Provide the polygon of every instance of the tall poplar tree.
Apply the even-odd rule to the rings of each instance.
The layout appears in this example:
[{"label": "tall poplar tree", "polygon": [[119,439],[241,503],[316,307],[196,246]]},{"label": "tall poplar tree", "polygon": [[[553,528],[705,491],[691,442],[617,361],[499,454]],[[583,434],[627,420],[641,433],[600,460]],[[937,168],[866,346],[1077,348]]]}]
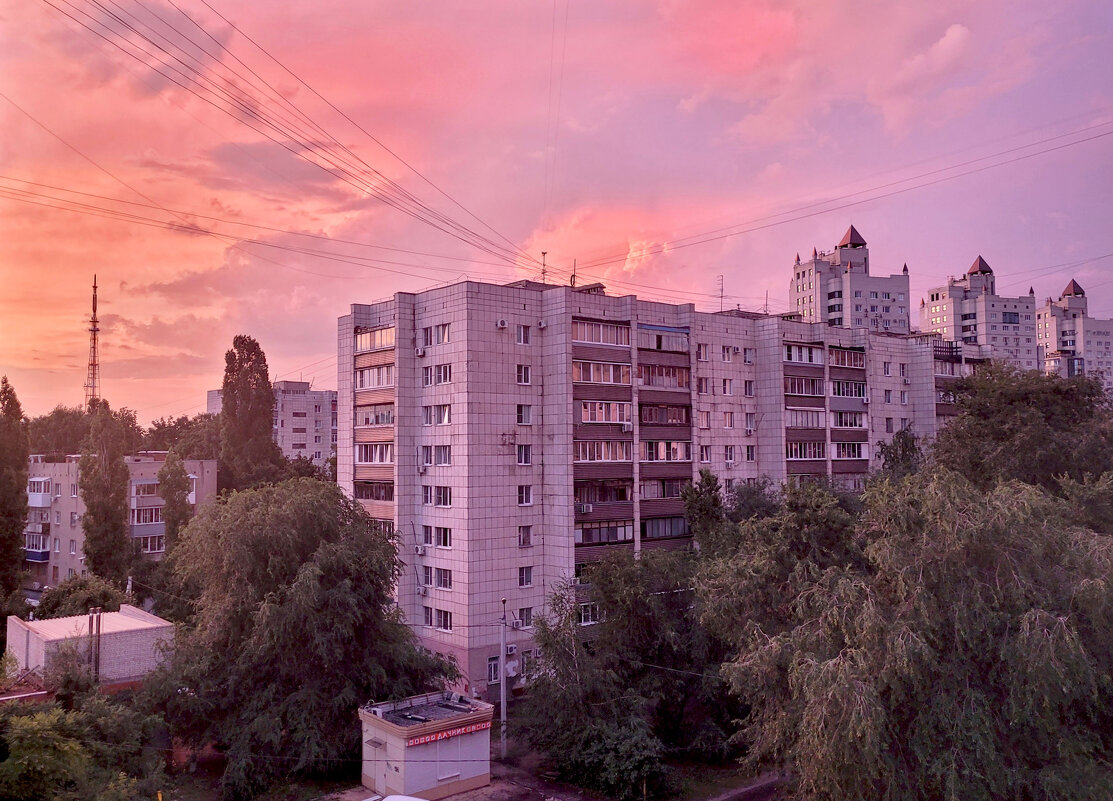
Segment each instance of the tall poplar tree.
[{"label": "tall poplar tree", "polygon": [[27,494],[29,443],[21,406],[15,392],[5,375],[0,380],[0,592],[5,597],[18,588],[20,571],[22,567],[24,531],[28,516]]},{"label": "tall poplar tree", "polygon": [[231,350],[226,352],[226,366],[222,390],[221,436],[221,483],[223,487],[239,490],[281,479],[284,457],[272,438],[274,398],[265,355],[255,338],[245,335],[236,335]]},{"label": "tall poplar tree", "polygon": [[135,549],[129,533],[127,496],[129,473],[125,462],[128,440],[125,423],[110,411],[107,403],[102,401],[92,412],[89,436],[83,447],[79,466],[81,498],[86,508],[82,522],[85,537],[84,551],[88,568],[101,577],[122,585],[134,559]]},{"label": "tall poplar tree", "polygon": [[190,490],[190,480],[182,460],[172,448],[158,473],[160,496],[164,499],[163,514],[166,541],[165,548],[167,553],[172,551],[180,531],[188,522],[191,516],[191,510],[188,500],[188,494]]}]

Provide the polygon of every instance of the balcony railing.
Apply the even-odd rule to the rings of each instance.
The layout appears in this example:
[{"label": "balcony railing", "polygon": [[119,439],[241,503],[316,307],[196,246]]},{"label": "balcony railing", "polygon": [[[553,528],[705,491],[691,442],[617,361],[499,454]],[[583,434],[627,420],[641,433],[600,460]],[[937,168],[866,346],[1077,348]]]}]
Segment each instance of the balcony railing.
[{"label": "balcony railing", "polygon": [[50,549],[36,549],[24,548],[26,561],[36,563],[45,563],[49,561]]}]

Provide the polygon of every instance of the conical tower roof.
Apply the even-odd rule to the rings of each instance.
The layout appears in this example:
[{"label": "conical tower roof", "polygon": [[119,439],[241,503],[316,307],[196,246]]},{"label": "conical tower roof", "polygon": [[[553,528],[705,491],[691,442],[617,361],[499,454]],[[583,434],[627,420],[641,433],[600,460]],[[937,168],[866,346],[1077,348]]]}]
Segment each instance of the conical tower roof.
[{"label": "conical tower roof", "polygon": [[852,224],[840,242],[837,247],[841,248],[846,247],[863,247],[867,244],[865,240]]},{"label": "conical tower roof", "polygon": [[984,274],[992,274],[992,270],[988,264],[981,255],[979,255],[968,270],[967,275]]},{"label": "conical tower roof", "polygon": [[1071,296],[1083,297],[1085,293],[1081,286],[1080,286],[1073,278],[1062,292],[1062,297]]}]

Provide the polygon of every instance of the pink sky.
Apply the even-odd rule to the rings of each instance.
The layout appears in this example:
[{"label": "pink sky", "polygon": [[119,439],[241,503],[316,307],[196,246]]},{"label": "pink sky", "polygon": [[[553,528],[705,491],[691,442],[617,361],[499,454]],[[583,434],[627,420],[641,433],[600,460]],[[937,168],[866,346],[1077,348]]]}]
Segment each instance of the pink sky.
[{"label": "pink sky", "polygon": [[[59,0],[54,4],[104,34],[101,39],[40,0],[0,0],[0,93],[0,159],[0,361],[30,415],[83,400],[91,276],[101,283],[103,393],[113,405],[137,409],[141,420],[204,410],[205,391],[220,385],[225,349],[238,332],[260,340],[274,375],[335,387],[335,321],[350,305],[459,279],[508,280],[537,274],[533,262],[505,256],[508,241],[536,260],[547,250],[551,280],[565,281],[577,258],[581,281],[599,279],[617,291],[718,309],[717,276],[723,275],[727,305],[784,311],[793,256],[833,246],[852,222],[870,242],[872,269],[884,275],[910,265],[914,299],[983,255],[997,273],[999,291],[1057,296],[1072,276],[1088,291],[1093,314],[1113,316],[1113,6],[1104,0],[1059,3],[844,0],[780,2],[445,2],[293,1],[104,0],[115,21],[86,0]],[[506,250],[494,256],[398,211],[305,160],[335,157],[320,147],[325,131],[359,159],[446,217],[494,240]],[[272,141],[248,127],[249,111],[229,117],[153,70],[176,55],[204,87],[234,88],[244,108],[287,114],[248,85],[248,67],[298,107],[317,132]],[[100,216],[57,210],[58,187],[98,197],[67,195]],[[300,83],[294,74],[415,169],[421,178]],[[106,218],[104,209],[141,216],[146,225]],[[205,43],[207,55],[180,40],[181,32]],[[153,53],[141,61],[124,54],[141,45]],[[160,43],[157,51],[121,20]],[[270,61],[245,35],[282,63]]]}]

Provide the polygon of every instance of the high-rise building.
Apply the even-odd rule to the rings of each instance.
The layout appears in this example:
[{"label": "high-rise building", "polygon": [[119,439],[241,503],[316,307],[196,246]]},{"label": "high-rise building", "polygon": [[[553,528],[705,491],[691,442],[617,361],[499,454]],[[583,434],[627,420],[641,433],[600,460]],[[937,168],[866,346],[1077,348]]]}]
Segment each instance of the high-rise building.
[{"label": "high-rise building", "polygon": [[1032,289],[1027,296],[1008,297],[997,295],[993,271],[982,257],[978,256],[962,279],[948,277],[946,285],[929,290],[928,299],[920,303],[920,326],[922,331],[938,333],[945,340],[990,347],[994,358],[1011,363],[1023,369],[1037,369],[1041,367],[1037,352],[1035,319],[1035,295]]},{"label": "high-rise building", "polygon": [[[779,482],[823,477],[857,488],[879,460],[874,446],[907,426],[928,437],[953,408],[946,384],[964,374],[980,349],[941,341],[937,335],[900,335],[864,327],[846,328],[746,312],[706,313],[684,306],[608,296],[600,284],[576,288],[523,281],[508,285],[465,282],[352,308],[338,323],[338,482],[396,534],[406,566],[397,583],[398,603],[425,646],[454,657],[476,694],[498,689],[499,624],[505,613],[515,660],[530,658],[532,621],[560,581],[577,581],[584,566],[615,550],[684,549],[692,544],[679,493],[704,467],[715,471],[727,486],[768,476]],[[584,626],[595,621],[596,610],[586,602],[578,610]]]},{"label": "high-rise building", "polygon": [[835,327],[858,328],[902,334],[910,333],[909,275],[907,265],[903,266],[901,273],[887,276],[871,275],[869,253],[866,241],[852,225],[834,250],[822,253],[814,249],[810,260],[802,262],[797,254],[789,289],[790,311],[806,323],[822,322]]},{"label": "high-rise building", "polygon": [[1056,301],[1049,297],[1036,311],[1036,339],[1043,368],[1049,374],[1067,377],[1084,374],[1098,378],[1107,390],[1113,390],[1113,320],[1093,318],[1088,315],[1088,301],[1082,288],[1073,278]]},{"label": "high-rise building", "polygon": [[[274,403],[272,435],[275,442],[287,458],[307,458],[319,466],[324,467],[334,451],[337,439],[337,423],[336,390],[312,390],[310,383],[298,381],[277,381],[273,383]],[[207,394],[207,413],[220,414],[222,407],[222,390],[210,390]]]},{"label": "high-rise building", "polygon": [[[28,493],[29,517],[25,530],[24,565],[29,574],[32,591],[55,585],[67,578],[86,574],[82,521],[86,506],[80,496],[79,456],[71,455],[58,462],[41,455],[31,455],[29,466]],[[165,460],[166,451],[144,451],[124,458],[129,474],[128,496],[129,514],[129,530],[139,552],[155,560],[160,559],[165,549],[165,526],[162,513],[165,502],[159,493],[158,473]],[[217,490],[217,460],[184,460],[184,467],[191,481],[188,502],[195,508],[215,498]]]}]

